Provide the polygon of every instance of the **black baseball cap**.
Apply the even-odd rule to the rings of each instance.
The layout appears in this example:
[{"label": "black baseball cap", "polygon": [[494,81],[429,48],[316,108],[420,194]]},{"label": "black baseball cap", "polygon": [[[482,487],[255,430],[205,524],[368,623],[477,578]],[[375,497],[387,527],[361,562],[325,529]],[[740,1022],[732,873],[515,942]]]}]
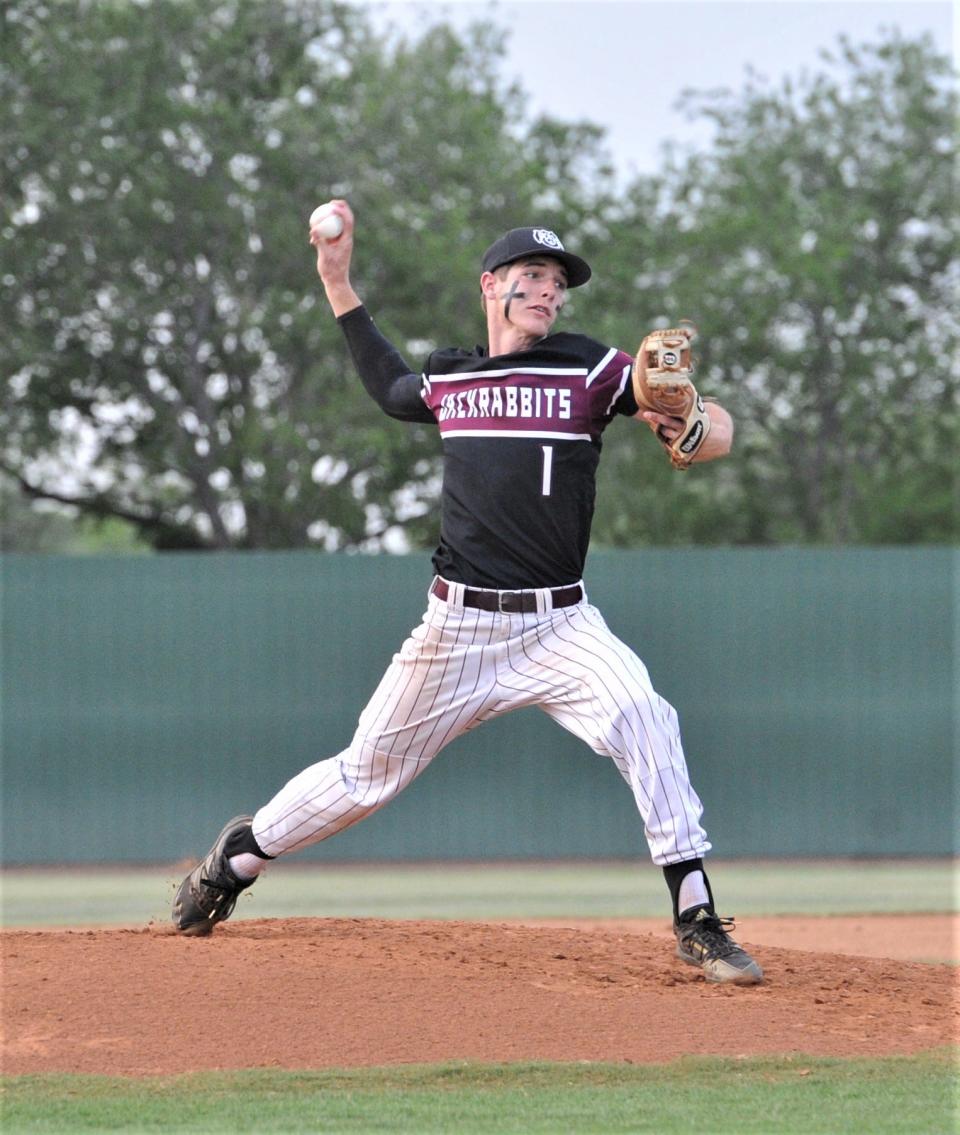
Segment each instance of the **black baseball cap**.
[{"label": "black baseball cap", "polygon": [[492,272],[504,265],[529,256],[547,255],[560,261],[567,270],[568,287],[573,288],[586,283],[592,275],[589,265],[581,258],[567,251],[560,239],[552,230],[541,227],[523,227],[510,230],[491,245],[483,255],[482,270]]}]

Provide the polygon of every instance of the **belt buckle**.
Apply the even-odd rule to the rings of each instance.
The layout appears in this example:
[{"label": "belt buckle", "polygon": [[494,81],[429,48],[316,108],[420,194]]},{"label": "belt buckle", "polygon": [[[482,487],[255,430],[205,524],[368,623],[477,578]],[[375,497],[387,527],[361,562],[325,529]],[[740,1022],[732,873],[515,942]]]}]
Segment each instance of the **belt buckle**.
[{"label": "belt buckle", "polygon": [[[497,607],[498,613],[504,613],[509,614],[522,613],[523,608],[521,592],[517,590],[510,590],[508,591],[498,591],[497,596]],[[512,600],[514,601],[514,606],[512,610],[504,604]]]}]

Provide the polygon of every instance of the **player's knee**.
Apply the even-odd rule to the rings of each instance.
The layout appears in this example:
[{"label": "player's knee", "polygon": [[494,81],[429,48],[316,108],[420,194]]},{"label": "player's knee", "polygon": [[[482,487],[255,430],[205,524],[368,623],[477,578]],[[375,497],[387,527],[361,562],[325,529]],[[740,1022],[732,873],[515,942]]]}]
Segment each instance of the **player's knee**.
[{"label": "player's knee", "polygon": [[369,809],[380,806],[401,791],[416,776],[416,762],[364,744],[356,750],[350,749],[341,761],[341,776],[345,793],[355,807]]}]

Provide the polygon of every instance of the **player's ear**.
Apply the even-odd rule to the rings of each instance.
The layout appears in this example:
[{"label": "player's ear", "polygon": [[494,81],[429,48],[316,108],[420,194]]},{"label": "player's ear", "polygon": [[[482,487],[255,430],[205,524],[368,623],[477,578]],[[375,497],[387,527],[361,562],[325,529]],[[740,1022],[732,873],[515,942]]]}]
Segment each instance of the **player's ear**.
[{"label": "player's ear", "polygon": [[496,299],[498,282],[497,278],[492,272],[486,271],[481,274],[480,281],[481,293],[484,298],[488,300]]}]

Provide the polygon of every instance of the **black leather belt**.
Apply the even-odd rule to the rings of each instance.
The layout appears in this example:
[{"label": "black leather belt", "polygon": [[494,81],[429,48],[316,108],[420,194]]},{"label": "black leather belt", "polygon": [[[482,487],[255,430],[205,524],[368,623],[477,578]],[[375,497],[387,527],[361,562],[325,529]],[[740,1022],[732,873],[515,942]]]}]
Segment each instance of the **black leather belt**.
[{"label": "black leather belt", "polygon": [[[536,591],[489,591],[463,588],[462,606],[492,612],[513,613],[536,613],[539,608]],[[570,606],[580,602],[583,597],[583,588],[579,584],[550,590],[553,608],[561,608]],[[437,577],[431,586],[430,592],[442,601],[446,601],[451,590],[446,580]]]}]

